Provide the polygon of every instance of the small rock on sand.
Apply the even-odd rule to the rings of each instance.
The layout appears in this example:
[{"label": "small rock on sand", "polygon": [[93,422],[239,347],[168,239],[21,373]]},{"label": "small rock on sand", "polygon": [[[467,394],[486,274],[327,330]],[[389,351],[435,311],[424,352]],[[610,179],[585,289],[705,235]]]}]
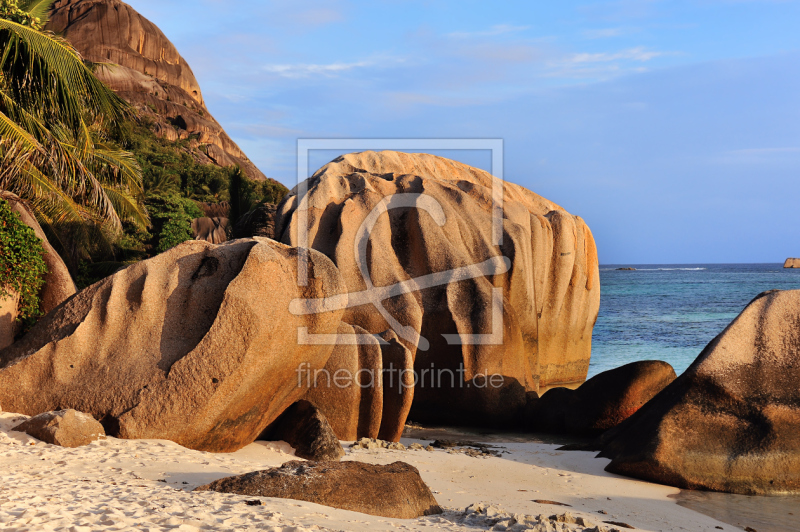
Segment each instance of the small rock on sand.
[{"label": "small rock on sand", "polygon": [[64,447],[73,448],[83,446],[106,436],[103,426],[90,415],[70,409],[60,411],[46,412],[38,415],[13,428],[13,430],[25,433],[47,443]]}]

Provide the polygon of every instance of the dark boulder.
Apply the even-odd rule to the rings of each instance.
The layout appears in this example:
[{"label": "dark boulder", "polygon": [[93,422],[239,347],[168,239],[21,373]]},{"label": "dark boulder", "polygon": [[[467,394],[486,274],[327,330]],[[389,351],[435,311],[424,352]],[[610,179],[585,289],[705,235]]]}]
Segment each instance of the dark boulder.
[{"label": "dark boulder", "polygon": [[12,430],[25,433],[47,443],[64,447],[73,448],[85,445],[106,436],[103,426],[90,415],[70,409],[66,410],[42,413],[13,428]]},{"label": "dark boulder", "polygon": [[319,409],[313,404],[305,400],[300,400],[289,407],[262,435],[259,439],[271,441],[285,441],[295,449],[296,456],[309,460],[318,461],[338,461],[345,455],[344,451],[328,421]]},{"label": "dark boulder", "polygon": [[261,237],[275,239],[275,220],[277,205],[264,203],[258,205],[251,210],[241,216],[236,222],[233,229],[234,237],[239,238]]},{"label": "dark boulder", "polygon": [[768,494],[800,491],[800,345],[800,290],[768,292],[760,295],[718,336],[707,347],[682,375],[624,423],[602,435],[596,443],[603,457],[612,458],[606,471],[687,489],[702,489],[743,494]]},{"label": "dark boulder", "polygon": [[227,232],[229,225],[229,221],[227,218],[209,217],[197,218],[192,220],[191,225],[192,232],[195,240],[202,240],[214,244],[221,244],[228,240]]},{"label": "dark boulder", "polygon": [[637,361],[596,375],[574,390],[563,388],[555,388],[546,392],[538,401],[534,400],[529,419],[530,428],[537,431],[581,435],[597,435],[619,424],[638,410],[676,378],[675,370],[668,364],[660,361]]},{"label": "dark boulder", "polygon": [[194,491],[213,491],[243,495],[301,500],[336,508],[389,518],[410,519],[443,512],[423,481],[415,467],[402,462],[397,462],[387,465],[377,465],[351,461],[339,462],[311,462],[291,461],[280,467],[222,479],[200,487]]}]

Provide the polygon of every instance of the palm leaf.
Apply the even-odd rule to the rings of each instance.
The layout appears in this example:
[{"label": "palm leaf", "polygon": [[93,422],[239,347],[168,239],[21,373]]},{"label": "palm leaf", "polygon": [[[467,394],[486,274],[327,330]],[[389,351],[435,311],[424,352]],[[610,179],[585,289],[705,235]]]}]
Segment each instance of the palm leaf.
[{"label": "palm leaf", "polygon": [[24,0],[19,3],[19,7],[23,10],[40,19],[41,26],[45,26],[49,17],[50,9],[55,0]]}]

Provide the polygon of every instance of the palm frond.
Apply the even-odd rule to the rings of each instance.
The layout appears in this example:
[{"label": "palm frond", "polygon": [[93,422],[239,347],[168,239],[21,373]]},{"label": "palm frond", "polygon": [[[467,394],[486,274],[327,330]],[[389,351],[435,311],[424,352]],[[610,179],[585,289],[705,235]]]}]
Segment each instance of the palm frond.
[{"label": "palm frond", "polygon": [[4,80],[4,85],[10,89],[11,95],[22,107],[40,109],[43,114],[53,116],[58,121],[71,126],[79,126],[86,112],[115,121],[131,115],[130,106],[94,76],[90,69],[85,65],[77,51],[65,40],[50,33],[41,32],[5,19],[0,19],[0,46],[4,50],[0,60],[0,67]]},{"label": "palm frond", "polygon": [[41,26],[45,26],[48,20],[51,7],[55,0],[24,0],[19,3],[19,7],[33,16],[39,18]]}]

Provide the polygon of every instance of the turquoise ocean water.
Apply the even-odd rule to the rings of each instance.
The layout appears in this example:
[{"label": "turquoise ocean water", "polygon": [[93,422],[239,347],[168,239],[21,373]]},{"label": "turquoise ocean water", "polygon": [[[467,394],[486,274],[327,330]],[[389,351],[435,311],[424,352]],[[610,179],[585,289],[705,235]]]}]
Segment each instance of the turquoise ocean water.
[{"label": "turquoise ocean water", "polygon": [[[800,289],[800,269],[784,269],[781,264],[625,265],[601,265],[601,306],[594,332],[589,376],[633,361],[653,359],[667,361],[680,374],[695,360],[705,346],[727,326],[758,293],[773,289]],[[800,531],[800,496],[772,497],[745,496],[720,493],[683,491],[676,498],[679,504],[743,529],[748,527],[759,532],[777,532]],[[637,271],[616,271],[620,267],[636,267]]]},{"label": "turquoise ocean water", "polygon": [[[784,269],[781,264],[709,264],[687,265],[625,265],[604,265],[600,266],[601,288],[601,306],[593,336],[592,353],[589,376],[637,360],[662,360],[671,364],[679,375],[690,365],[706,345],[728,325],[756,295],[764,291],[774,289],[800,289],[800,269]],[[617,271],[618,267],[635,267],[637,271]]]}]

